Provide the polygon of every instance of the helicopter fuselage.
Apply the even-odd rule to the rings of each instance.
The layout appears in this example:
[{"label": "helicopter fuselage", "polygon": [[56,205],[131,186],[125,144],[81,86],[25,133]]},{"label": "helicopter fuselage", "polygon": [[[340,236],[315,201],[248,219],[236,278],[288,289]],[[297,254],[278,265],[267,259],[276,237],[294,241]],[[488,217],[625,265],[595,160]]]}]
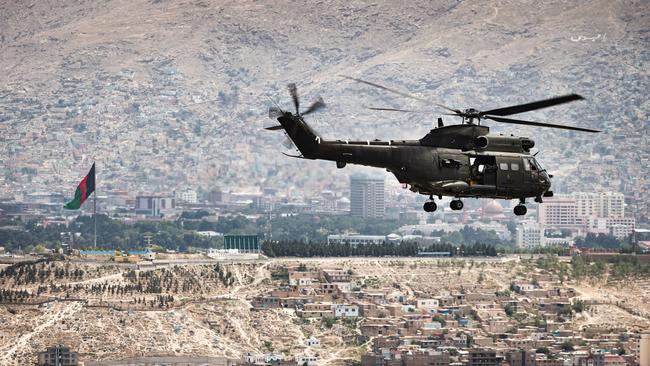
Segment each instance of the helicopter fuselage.
[{"label": "helicopter fuselage", "polygon": [[406,185],[414,192],[431,196],[477,197],[524,200],[530,196],[541,202],[541,196],[548,195],[551,184],[549,175],[539,165],[528,149],[535,145],[531,139],[512,136],[490,135],[488,127],[477,125],[453,125],[440,127],[432,130],[420,140],[395,140],[385,141],[375,140],[359,141],[337,140],[324,140],[299,116],[288,114],[277,119],[301,153],[301,158],[335,161],[340,169],[349,163],[383,168],[394,174],[400,183]]},{"label": "helicopter fuselage", "polygon": [[[535,145],[531,138],[489,134],[489,128],[480,124],[483,119],[497,122],[596,133],[601,131],[595,129],[511,118],[509,116],[585,99],[577,94],[570,94],[499,108],[484,110],[470,108],[462,110],[453,108],[401,91],[372,82],[348,76],[341,75],[346,79],[364,84],[446,110],[448,115],[462,118],[462,124],[444,126],[442,119],[438,118],[438,127],[419,140],[325,141],[304,121],[303,117],[326,106],[320,97],[301,114],[296,84],[287,85],[295,107],[295,114],[283,111],[277,104],[269,110],[269,116],[277,119],[280,125],[267,127],[266,130],[284,130],[300,152],[299,158],[336,161],[337,167],[342,168],[349,164],[359,164],[387,169],[414,192],[429,195],[430,200],[425,203],[423,209],[428,213],[438,209],[432,196],[451,196],[456,198],[449,203],[452,210],[459,210],[463,208],[461,197],[482,197],[508,199],[519,199],[520,203],[514,207],[514,215],[526,215],[525,198],[534,197],[536,202],[542,203],[542,197],[552,197],[550,176],[537,162],[529,150]],[[367,107],[372,110],[412,113],[417,111],[393,108]]]}]

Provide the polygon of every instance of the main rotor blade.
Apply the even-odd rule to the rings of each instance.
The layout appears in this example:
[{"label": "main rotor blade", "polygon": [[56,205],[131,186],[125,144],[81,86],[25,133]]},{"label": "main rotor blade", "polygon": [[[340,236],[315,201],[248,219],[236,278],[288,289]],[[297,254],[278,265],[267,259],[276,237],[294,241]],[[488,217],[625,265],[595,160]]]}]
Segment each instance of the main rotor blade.
[{"label": "main rotor blade", "polygon": [[326,107],[326,105],[324,102],[323,98],[319,96],[315,102],[304,112],[303,111],[302,115],[307,115],[314,112]]},{"label": "main rotor blade", "polygon": [[370,107],[366,106],[365,108],[372,110],[379,111],[388,111],[395,112],[414,113],[428,113],[424,111],[412,110],[398,109],[392,108],[374,107]]},{"label": "main rotor blade", "polygon": [[528,125],[534,126],[554,128],[587,132],[597,133],[602,131],[596,130],[583,128],[570,126],[561,125],[545,123],[529,121],[498,117],[494,116],[485,115],[481,117],[484,118],[491,119],[500,122],[513,124]]},{"label": "main rotor blade", "polygon": [[390,88],[386,87],[382,85],[360,79],[344,75],[340,75],[341,77],[361,83],[385,90],[399,95],[408,98],[414,99],[425,103],[432,104],[441,108],[451,111],[460,113],[460,111],[448,107],[437,103],[432,102],[426,99],[421,98],[411,94],[403,92]]},{"label": "main rotor blade", "polygon": [[288,86],[289,92],[293,101],[294,106],[295,108],[296,114],[299,114],[299,101],[296,84],[291,82]]},{"label": "main rotor blade", "polygon": [[544,108],[577,100],[585,99],[582,96],[575,94],[566,95],[552,98],[529,103],[484,111],[481,112],[481,115],[494,115],[503,116],[521,113],[525,112]]}]

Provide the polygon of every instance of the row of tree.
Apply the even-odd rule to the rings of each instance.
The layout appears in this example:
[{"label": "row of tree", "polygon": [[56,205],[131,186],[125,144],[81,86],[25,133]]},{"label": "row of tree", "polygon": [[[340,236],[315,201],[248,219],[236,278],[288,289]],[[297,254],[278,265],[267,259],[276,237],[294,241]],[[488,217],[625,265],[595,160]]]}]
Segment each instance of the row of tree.
[{"label": "row of tree", "polygon": [[0,272],[0,279],[11,279],[14,285],[18,285],[39,283],[43,283],[52,277],[59,279],[67,278],[77,280],[82,279],[85,273],[83,269],[77,268],[71,269],[69,265],[62,267],[53,266],[53,262],[48,262],[44,260],[38,260],[36,261],[20,262],[9,266]]},{"label": "row of tree", "polygon": [[593,248],[614,249],[618,249],[629,246],[630,239],[621,240],[612,235],[599,233],[601,234],[588,233],[585,237],[576,237],[575,242],[576,246],[580,248]]},{"label": "row of tree", "polygon": [[433,244],[421,251],[420,245],[415,242],[405,242],[397,243],[385,241],[385,242],[378,244],[352,245],[348,243],[305,242],[294,240],[292,241],[267,241],[262,244],[262,250],[264,254],[270,257],[282,257],[286,256],[305,257],[337,257],[360,256],[376,257],[391,256],[418,256],[422,251],[431,252],[441,252],[451,256],[496,256],[497,252],[495,246],[482,243],[476,243],[473,245],[463,245],[458,246],[450,244]]},{"label": "row of tree", "polygon": [[[208,213],[204,211],[183,213],[176,221],[138,221],[134,223],[125,223],[120,219],[101,214],[97,215],[97,242],[100,249],[140,249],[144,247],[145,237],[151,237],[153,243],[164,249],[184,251],[191,247],[197,248],[222,247],[223,239],[219,237],[209,237],[198,235],[197,231],[211,231],[229,234],[256,234],[263,237],[270,230],[273,237],[283,241],[298,238],[303,240],[324,241],[328,234],[349,231],[371,234],[392,232],[405,223],[395,219],[369,219],[355,218],[345,215],[323,215],[319,216],[304,214],[290,216],[264,217],[256,220],[240,215],[219,218],[215,220],[207,220]],[[39,246],[50,248],[55,248],[66,242],[77,248],[92,248],[94,240],[94,231],[93,218],[89,216],[79,216],[67,225],[59,224],[41,225],[37,220],[25,222],[15,219],[0,220],[0,245],[13,252],[19,249],[30,251]]]},{"label": "row of tree", "polygon": [[621,258],[613,263],[607,263],[602,260],[598,260],[590,262],[582,256],[575,256],[571,262],[572,275],[577,279],[602,279],[607,278],[614,281],[629,280],[638,277],[645,278],[650,277],[650,263],[645,263],[636,258]]}]

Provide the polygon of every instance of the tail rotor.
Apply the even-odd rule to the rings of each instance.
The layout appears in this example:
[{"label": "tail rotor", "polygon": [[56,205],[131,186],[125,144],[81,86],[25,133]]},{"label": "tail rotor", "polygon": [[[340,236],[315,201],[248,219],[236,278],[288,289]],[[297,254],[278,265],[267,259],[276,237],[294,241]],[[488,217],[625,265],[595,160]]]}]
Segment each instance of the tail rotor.
[{"label": "tail rotor", "polygon": [[[294,116],[301,117],[318,111],[326,107],[326,105],[322,97],[318,96],[317,98],[307,109],[300,113],[300,100],[296,84],[291,82],[287,87],[295,109],[295,114],[281,109],[277,103],[271,99],[274,104],[275,105],[269,108],[268,116],[272,119],[277,119],[284,116]],[[277,125],[273,126],[267,127],[265,129],[273,131],[282,129],[282,125]]]}]

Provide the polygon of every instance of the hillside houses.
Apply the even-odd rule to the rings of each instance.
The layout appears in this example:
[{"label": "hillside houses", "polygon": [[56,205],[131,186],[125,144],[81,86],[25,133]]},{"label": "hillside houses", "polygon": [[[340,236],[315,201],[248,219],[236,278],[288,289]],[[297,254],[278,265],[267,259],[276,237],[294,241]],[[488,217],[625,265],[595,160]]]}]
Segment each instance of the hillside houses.
[{"label": "hillside houses", "polygon": [[[341,321],[354,318],[361,338],[372,339],[373,349],[362,357],[362,365],[546,365],[550,366],[593,365],[593,356],[598,349],[616,349],[622,345],[615,334],[610,329],[586,329],[582,332],[566,329],[565,322],[573,316],[576,290],[559,286],[549,279],[541,277],[532,283],[514,282],[507,288],[497,290],[464,284],[434,293],[415,292],[391,287],[369,286],[373,282],[342,269],[309,269],[303,267],[287,268],[288,285],[251,300],[255,311],[273,308],[288,308],[305,321]],[[624,359],[617,356],[605,358],[614,366]],[[307,340],[312,346],[319,343],[314,340]],[[548,354],[559,355],[549,359]],[[538,349],[548,353],[536,353]],[[574,350],[568,351],[569,344]]]}]

